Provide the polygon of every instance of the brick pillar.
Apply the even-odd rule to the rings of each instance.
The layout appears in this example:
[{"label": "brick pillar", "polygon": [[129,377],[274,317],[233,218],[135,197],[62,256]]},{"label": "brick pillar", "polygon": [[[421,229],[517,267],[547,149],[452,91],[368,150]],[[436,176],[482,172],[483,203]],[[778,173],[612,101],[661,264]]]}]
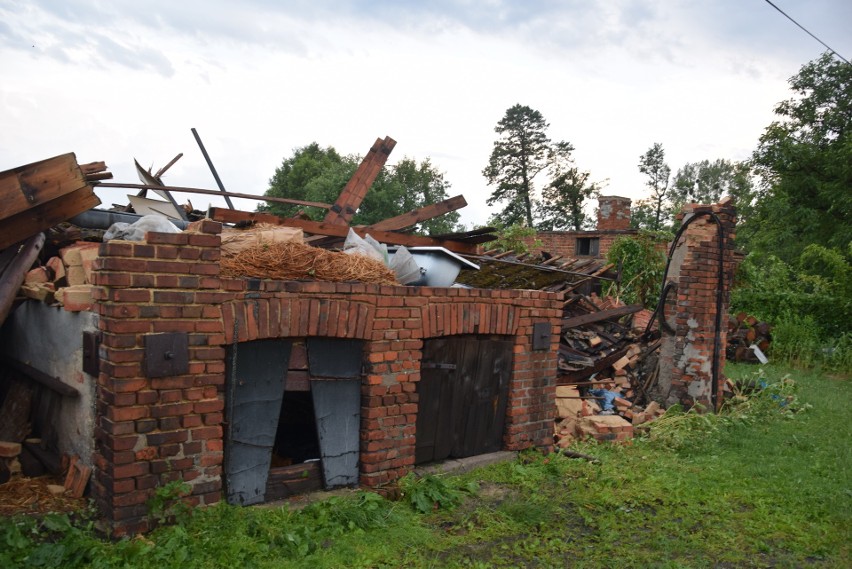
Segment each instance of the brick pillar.
[{"label": "brick pillar", "polygon": [[407,287],[374,286],[377,306],[373,323],[372,341],[367,344],[367,373],[362,384],[360,471],[360,484],[367,487],[377,487],[394,481],[403,476],[413,468],[415,461],[415,440],[418,396],[415,383],[420,380],[420,362],[422,358],[423,334],[420,316],[422,307],[428,299],[415,297],[419,289]]},{"label": "brick pillar", "polygon": [[597,213],[598,217],[597,228],[599,231],[612,230],[626,230],[630,228],[631,209],[631,199],[617,196],[598,196],[599,207]]},{"label": "brick pillar", "polygon": [[[669,292],[665,306],[666,322],[674,332],[664,330],[660,356],[660,372],[656,395],[664,400],[666,406],[681,402],[688,407],[696,403],[712,409],[712,377],[717,308],[718,274],[720,259],[723,264],[721,323],[719,331],[718,376],[717,393],[722,394],[727,314],[735,264],[733,257],[735,229],[735,211],[729,200],[712,206],[688,204],[677,217],[684,223],[690,222],[674,249],[667,280],[676,287]],[[725,232],[720,258],[718,235],[719,226],[707,213],[717,215]]]},{"label": "brick pillar", "polygon": [[[192,486],[188,502],[193,505],[214,503],[220,499],[221,484],[223,400],[218,390],[224,385],[224,348],[209,342],[209,336],[222,337],[221,307],[201,304],[203,291],[220,288],[218,264],[221,224],[203,221],[200,233],[148,233],[146,242],[111,241],[100,245],[100,256],[95,265],[96,304],[102,336],[100,371],[96,393],[97,403],[94,498],[117,536],[149,530],[146,503],[157,487],[178,479]],[[189,368],[185,375],[149,378],[144,365],[146,335],[180,331],[188,334]]]},{"label": "brick pillar", "polygon": [[[553,421],[556,416],[555,397],[559,343],[561,331],[562,305],[561,296],[554,299],[554,295],[535,291],[519,291],[523,296],[518,328],[515,337],[512,376],[510,387],[505,436],[505,448],[509,450],[521,450],[532,446],[552,451],[553,439]],[[551,340],[546,349],[533,350],[533,324],[545,322],[550,324]]]}]

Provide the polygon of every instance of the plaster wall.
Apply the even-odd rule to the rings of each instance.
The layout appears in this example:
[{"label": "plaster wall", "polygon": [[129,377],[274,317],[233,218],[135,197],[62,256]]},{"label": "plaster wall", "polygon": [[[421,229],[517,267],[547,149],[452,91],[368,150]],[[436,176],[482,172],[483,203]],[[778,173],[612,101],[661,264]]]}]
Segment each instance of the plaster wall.
[{"label": "plaster wall", "polygon": [[75,388],[81,395],[76,398],[63,397],[57,422],[59,439],[58,443],[60,452],[78,455],[84,464],[92,467],[94,447],[95,395],[95,378],[82,371],[82,335],[84,331],[98,331],[98,315],[92,312],[71,312],[39,302],[24,302],[10,316],[0,330],[0,354],[27,364]]}]

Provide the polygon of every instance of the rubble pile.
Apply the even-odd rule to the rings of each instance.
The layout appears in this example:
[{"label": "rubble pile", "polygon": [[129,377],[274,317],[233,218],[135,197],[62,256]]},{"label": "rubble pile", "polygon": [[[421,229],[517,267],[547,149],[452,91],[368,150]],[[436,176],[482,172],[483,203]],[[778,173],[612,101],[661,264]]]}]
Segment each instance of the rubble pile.
[{"label": "rubble pile", "polygon": [[559,447],[564,448],[576,439],[590,437],[600,441],[622,441],[632,438],[635,427],[654,420],[665,411],[649,395],[657,374],[658,333],[644,334],[651,314],[638,305],[627,306],[612,297],[600,298],[593,293],[591,295],[573,294],[565,301],[558,365],[560,372],[556,394],[557,418],[555,429],[555,439]]},{"label": "rubble pile", "polygon": [[766,354],[771,344],[771,325],[743,312],[730,316],[728,321],[726,359],[731,361],[755,363],[761,361],[761,357]]}]

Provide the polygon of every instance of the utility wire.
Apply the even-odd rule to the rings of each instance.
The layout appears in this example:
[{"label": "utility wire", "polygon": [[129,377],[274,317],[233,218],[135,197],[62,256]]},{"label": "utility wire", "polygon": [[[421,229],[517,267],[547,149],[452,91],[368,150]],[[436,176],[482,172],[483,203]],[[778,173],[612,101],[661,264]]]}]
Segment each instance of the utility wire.
[{"label": "utility wire", "polygon": [[840,59],[848,64],[852,65],[852,63],[842,56],[820,39],[800,24],[771,1],[769,0],[764,0],[770,5],[805,32],[821,44]]}]

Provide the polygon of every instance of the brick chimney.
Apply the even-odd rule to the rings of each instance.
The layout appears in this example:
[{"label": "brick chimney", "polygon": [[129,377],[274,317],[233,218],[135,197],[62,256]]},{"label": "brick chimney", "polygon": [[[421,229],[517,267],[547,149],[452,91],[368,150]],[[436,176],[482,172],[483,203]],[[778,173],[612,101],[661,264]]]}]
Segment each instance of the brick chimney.
[{"label": "brick chimney", "polygon": [[597,227],[598,231],[613,230],[625,230],[629,229],[630,223],[630,216],[631,199],[617,196],[599,196],[598,220]]}]

